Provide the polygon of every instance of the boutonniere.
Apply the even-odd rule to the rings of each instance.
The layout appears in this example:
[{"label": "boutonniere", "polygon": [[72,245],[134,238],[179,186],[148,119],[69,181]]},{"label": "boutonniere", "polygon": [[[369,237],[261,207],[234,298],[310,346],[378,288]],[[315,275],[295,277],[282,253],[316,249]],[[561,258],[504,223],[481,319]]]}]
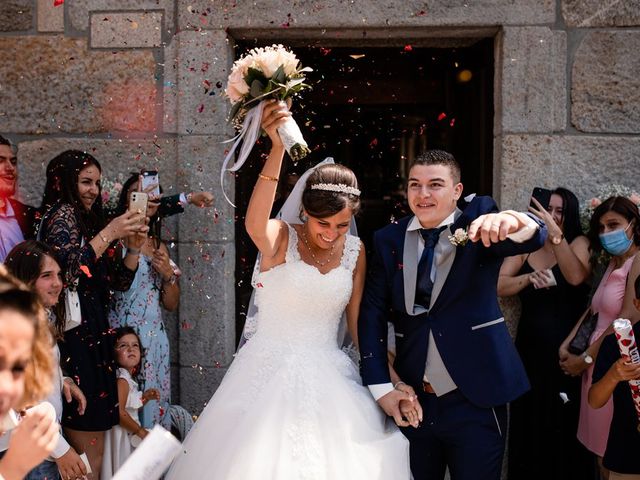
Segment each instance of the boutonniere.
[{"label": "boutonniere", "polygon": [[453,234],[448,236],[448,238],[452,245],[456,246],[465,246],[469,239],[469,237],[466,229],[458,228]]}]

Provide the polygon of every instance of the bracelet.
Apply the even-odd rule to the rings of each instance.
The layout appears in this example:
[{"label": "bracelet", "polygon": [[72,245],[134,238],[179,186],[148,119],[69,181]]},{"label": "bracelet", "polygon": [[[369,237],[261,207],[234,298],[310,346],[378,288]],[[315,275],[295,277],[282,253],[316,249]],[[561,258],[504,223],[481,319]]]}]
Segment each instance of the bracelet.
[{"label": "bracelet", "polygon": [[100,231],[99,233],[98,231],[98,236],[104,243],[109,244],[110,244],[109,240],[108,239],[105,235],[102,234],[102,231]]},{"label": "bracelet", "polygon": [[128,255],[129,254],[134,255],[139,255],[141,251],[141,250],[137,248],[127,247],[126,251]]},{"label": "bracelet", "polygon": [[164,280],[163,278],[163,283],[167,283],[171,285],[175,285],[177,281],[177,276],[174,272],[168,280]]},{"label": "bracelet", "polygon": [[397,387],[400,385],[406,385],[406,383],[402,381],[398,381],[397,383],[393,385],[393,388],[397,390]]},{"label": "bracelet", "polygon": [[258,174],[259,179],[261,179],[274,182],[278,182],[279,180],[279,178],[278,177],[268,176],[261,173]]}]

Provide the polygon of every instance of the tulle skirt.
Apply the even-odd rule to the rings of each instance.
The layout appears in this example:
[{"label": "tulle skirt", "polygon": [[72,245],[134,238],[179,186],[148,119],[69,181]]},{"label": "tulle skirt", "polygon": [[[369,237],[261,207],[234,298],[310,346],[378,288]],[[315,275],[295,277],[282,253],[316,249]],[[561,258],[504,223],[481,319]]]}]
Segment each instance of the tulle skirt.
[{"label": "tulle skirt", "polygon": [[279,345],[262,342],[256,335],[239,353],[226,376],[185,441],[183,452],[175,461],[166,478],[170,480],[200,479],[229,480],[307,479],[318,480],[402,480],[410,478],[408,441],[379,408],[366,388],[362,386],[356,367],[346,354],[338,349],[298,350],[279,350]]}]

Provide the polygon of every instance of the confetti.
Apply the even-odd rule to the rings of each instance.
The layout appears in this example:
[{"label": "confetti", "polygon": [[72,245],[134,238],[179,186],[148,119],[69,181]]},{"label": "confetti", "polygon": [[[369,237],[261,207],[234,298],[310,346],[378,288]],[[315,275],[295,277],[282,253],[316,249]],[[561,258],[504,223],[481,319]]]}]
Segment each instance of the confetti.
[{"label": "confetti", "polygon": [[89,278],[93,277],[89,269],[86,265],[82,265],[79,267],[82,272]]},{"label": "confetti", "polygon": [[365,54],[352,54],[354,55],[349,55],[351,58],[357,60],[362,58],[366,56]]},{"label": "confetti", "polygon": [[442,112],[438,115],[438,121],[441,121],[447,117],[446,113]]},{"label": "confetti", "polygon": [[409,44],[408,44],[404,46],[404,51],[407,52],[411,52],[413,49],[411,45]]},{"label": "confetti", "polygon": [[64,0],[54,0],[53,5],[55,7],[60,6],[64,4]]}]

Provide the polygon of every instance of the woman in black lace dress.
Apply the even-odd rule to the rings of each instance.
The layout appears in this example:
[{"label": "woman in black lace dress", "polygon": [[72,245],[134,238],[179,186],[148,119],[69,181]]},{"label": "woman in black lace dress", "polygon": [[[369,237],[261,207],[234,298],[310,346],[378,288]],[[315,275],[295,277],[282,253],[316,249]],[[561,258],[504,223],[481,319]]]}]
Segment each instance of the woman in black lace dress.
[{"label": "woman in black lace dress", "polygon": [[549,234],[543,247],[534,253],[507,258],[503,264],[498,283],[498,294],[503,297],[518,294],[523,307],[517,331],[516,344],[531,384],[531,390],[511,404],[508,475],[510,480],[546,479],[581,480],[591,478],[592,460],[576,438],[580,398],[580,379],[564,375],[559,366],[558,349],[587,306],[589,287],[585,282],[590,273],[589,256],[589,244],[580,227],[578,201],[573,193],[563,188],[554,189],[548,208],[543,208],[537,201],[534,213],[546,223]]},{"label": "woman in black lace dress", "polygon": [[[56,249],[64,272],[66,285],[77,283],[82,315],[81,325],[65,332],[64,338],[59,344],[61,355],[61,369],[74,379],[86,395],[87,407],[83,415],[79,414],[76,403],[64,404],[62,423],[68,440],[78,452],[86,452],[95,478],[99,478],[104,440],[104,432],[119,422],[113,343],[114,339],[107,320],[110,289],[127,290],[132,282],[138,265],[139,249],[146,239],[147,228],[144,222],[144,213],[128,212],[107,223],[102,212],[100,180],[101,168],[96,159],[87,153],[76,151],[65,151],[53,160],[59,163],[58,182],[47,184],[43,204],[53,205],[45,214],[40,238]],[[125,257],[119,252],[122,238],[127,238],[129,247]]]}]

